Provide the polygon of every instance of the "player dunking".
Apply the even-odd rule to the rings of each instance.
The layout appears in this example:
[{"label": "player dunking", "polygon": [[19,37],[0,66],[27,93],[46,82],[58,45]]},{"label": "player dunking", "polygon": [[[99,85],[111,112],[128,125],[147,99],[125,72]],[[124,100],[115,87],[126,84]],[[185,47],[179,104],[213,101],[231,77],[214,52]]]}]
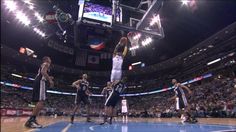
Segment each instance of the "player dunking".
[{"label": "player dunking", "polygon": [[192,95],[192,91],[187,87],[178,83],[176,79],[172,79],[172,83],[174,86],[175,96],[170,99],[170,100],[175,99],[176,101],[176,109],[180,111],[181,115],[182,122],[190,122],[194,123],[198,121],[190,115],[189,110],[188,102],[183,89],[186,89],[190,95],[191,93]]},{"label": "player dunking", "polygon": [[128,120],[128,106],[127,108],[128,104],[127,101],[125,97],[124,96],[121,102],[121,110],[123,122],[126,122],[127,124]]},{"label": "player dunking", "polygon": [[122,37],[119,42],[116,46],[114,51],[113,54],[112,64],[111,79],[110,77],[112,84],[114,81],[118,81],[121,80],[122,74],[122,70],[123,60],[127,53],[128,47],[127,49],[127,44],[128,42],[126,37]]},{"label": "player dunking", "polygon": [[87,122],[88,122],[92,121],[90,119],[90,103],[88,97],[93,94],[89,91],[88,87],[89,89],[89,82],[87,80],[87,74],[83,74],[82,77],[83,78],[72,83],[72,86],[76,88],[77,88],[77,93],[75,99],[75,107],[72,114],[71,119],[71,121],[72,125],[74,121],[74,117],[76,112],[79,107],[79,103],[82,102],[83,102],[85,106],[86,104],[87,114]]},{"label": "player dunking", "polygon": [[33,110],[32,114],[25,124],[26,127],[33,128],[42,128],[42,125],[38,124],[36,120],[36,118],[42,109],[43,109],[45,100],[46,100],[46,81],[48,81],[50,85],[50,87],[53,87],[54,83],[52,79],[54,78],[48,75],[48,74],[51,63],[51,61],[50,57],[45,56],[44,58],[43,56],[43,62],[40,67],[38,71],[38,73],[34,81],[33,90],[32,98],[32,102],[35,102],[36,104],[35,108]]},{"label": "player dunking", "polygon": [[105,122],[101,123],[101,125],[106,123],[107,121],[108,123],[107,118],[110,117],[110,119],[109,123],[112,124],[112,120],[113,116],[114,108],[120,99],[120,95],[123,93],[126,88],[127,88],[125,84],[127,79],[125,78],[123,78],[123,79],[119,81],[115,81],[113,84],[112,92],[111,93],[107,99],[105,103],[106,110],[105,112],[104,121]]}]

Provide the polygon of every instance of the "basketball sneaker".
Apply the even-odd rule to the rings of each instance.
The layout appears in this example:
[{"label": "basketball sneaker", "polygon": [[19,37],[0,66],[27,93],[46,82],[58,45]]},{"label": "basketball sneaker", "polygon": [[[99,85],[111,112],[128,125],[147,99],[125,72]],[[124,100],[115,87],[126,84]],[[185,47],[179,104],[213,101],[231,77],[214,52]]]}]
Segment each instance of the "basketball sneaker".
[{"label": "basketball sneaker", "polygon": [[34,120],[29,121],[31,120],[27,121],[25,124],[25,127],[32,128],[42,128],[43,126],[37,123],[37,121],[36,120],[32,121]]},{"label": "basketball sneaker", "polygon": [[86,123],[87,122],[92,122],[90,117],[87,117]]},{"label": "basketball sneaker", "polygon": [[74,116],[72,114],[71,119],[71,124],[75,123],[74,122]]}]

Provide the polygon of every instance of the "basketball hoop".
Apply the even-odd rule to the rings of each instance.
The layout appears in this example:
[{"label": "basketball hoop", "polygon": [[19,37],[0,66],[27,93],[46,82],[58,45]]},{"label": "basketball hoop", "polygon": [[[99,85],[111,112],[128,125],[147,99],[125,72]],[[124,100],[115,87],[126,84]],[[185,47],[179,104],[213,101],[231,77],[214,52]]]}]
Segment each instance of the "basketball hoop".
[{"label": "basketball hoop", "polygon": [[[137,32],[129,32],[127,35],[128,38],[131,44],[131,48],[132,47],[138,46],[138,43],[141,36],[141,34]],[[135,50],[131,50],[131,55],[133,56],[137,55],[136,54]]]}]

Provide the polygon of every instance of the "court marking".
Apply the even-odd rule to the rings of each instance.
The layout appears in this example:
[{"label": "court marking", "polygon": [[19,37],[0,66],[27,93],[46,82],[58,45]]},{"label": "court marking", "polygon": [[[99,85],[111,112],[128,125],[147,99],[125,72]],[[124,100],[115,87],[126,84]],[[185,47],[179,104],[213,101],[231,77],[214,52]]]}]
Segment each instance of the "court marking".
[{"label": "court marking", "polygon": [[32,132],[41,130],[37,128],[35,129],[31,129],[24,132]]},{"label": "court marking", "polygon": [[211,131],[212,132],[236,132],[236,129],[231,129],[227,130],[223,130]]},{"label": "court marking", "polygon": [[[59,131],[63,132],[72,131],[77,131],[77,128],[92,132],[96,131],[100,131],[98,132],[105,130],[104,126],[99,124],[90,124],[83,122],[76,122],[73,124],[70,123],[65,121],[61,121],[59,122],[53,123],[50,125],[45,126],[43,129],[33,129],[26,132],[35,132],[40,131],[44,132]],[[153,127],[153,125],[157,128],[164,125],[175,127],[179,129],[180,128],[192,126],[203,127],[207,127],[211,126],[213,127],[217,127],[216,129],[214,128],[211,130],[207,130],[210,132],[236,132],[236,126],[232,125],[221,125],[211,124],[213,125],[207,124],[198,123],[196,124],[188,124],[170,123],[165,122],[160,123],[152,122],[129,122],[127,127],[129,127],[131,131],[131,132],[135,131],[136,132],[140,132],[136,130],[133,130],[137,127],[136,125],[140,126],[140,124],[143,125],[147,125],[147,127]],[[127,130],[123,128],[124,123],[120,122],[117,122],[113,125],[104,125],[108,127],[107,128],[106,130],[111,131],[115,130],[117,132],[117,130],[121,129],[122,132],[127,132]],[[166,130],[166,127],[163,128]],[[139,127],[138,130],[141,130]],[[149,129],[152,130],[154,130],[153,129]]]},{"label": "court marking", "polygon": [[94,128],[102,125],[93,125],[95,126],[91,126],[88,128],[92,131],[94,131]]},{"label": "court marking", "polygon": [[60,132],[67,132],[69,128],[70,128],[72,124],[70,123]]},{"label": "court marking", "polygon": [[198,123],[196,123],[200,125],[211,126],[224,127],[232,127],[232,128],[236,127],[236,125],[228,125],[214,124],[208,124]]}]

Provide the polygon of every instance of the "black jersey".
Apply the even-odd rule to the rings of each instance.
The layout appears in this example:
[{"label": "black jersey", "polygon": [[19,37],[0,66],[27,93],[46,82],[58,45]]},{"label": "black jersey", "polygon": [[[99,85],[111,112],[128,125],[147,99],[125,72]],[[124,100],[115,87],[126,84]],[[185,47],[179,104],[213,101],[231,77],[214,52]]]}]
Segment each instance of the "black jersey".
[{"label": "black jersey", "polygon": [[77,89],[77,94],[87,94],[85,92],[88,90],[89,86],[89,85],[88,81],[86,81],[83,80],[79,83],[79,87],[81,88]]},{"label": "black jersey", "polygon": [[112,92],[112,89],[111,88],[107,88],[106,90],[106,94],[107,96],[111,94],[110,93]]},{"label": "black jersey", "polygon": [[179,86],[174,86],[175,95],[180,98],[180,97],[185,96],[184,90]]},{"label": "black jersey", "polygon": [[112,89],[107,87],[105,87],[103,93],[104,97],[107,98],[110,94],[112,91]]},{"label": "black jersey", "polygon": [[[44,64],[41,64],[40,68],[38,69],[38,73],[35,78],[36,81],[43,80],[41,81],[46,81],[46,77],[44,77],[41,73],[42,69],[45,67],[46,63],[42,63]],[[48,71],[46,72],[49,72],[49,68]]]},{"label": "black jersey", "polygon": [[122,94],[126,88],[127,88],[125,84],[121,82],[119,82],[115,84],[113,88],[113,91],[117,93]]},{"label": "black jersey", "polygon": [[[35,78],[33,86],[32,98],[32,102],[45,101],[46,99],[46,77],[44,77],[41,73],[42,69],[47,65],[47,63],[43,63],[42,65],[41,63],[40,69],[39,67],[38,73]],[[50,70],[46,71],[49,72],[49,71]]]}]

